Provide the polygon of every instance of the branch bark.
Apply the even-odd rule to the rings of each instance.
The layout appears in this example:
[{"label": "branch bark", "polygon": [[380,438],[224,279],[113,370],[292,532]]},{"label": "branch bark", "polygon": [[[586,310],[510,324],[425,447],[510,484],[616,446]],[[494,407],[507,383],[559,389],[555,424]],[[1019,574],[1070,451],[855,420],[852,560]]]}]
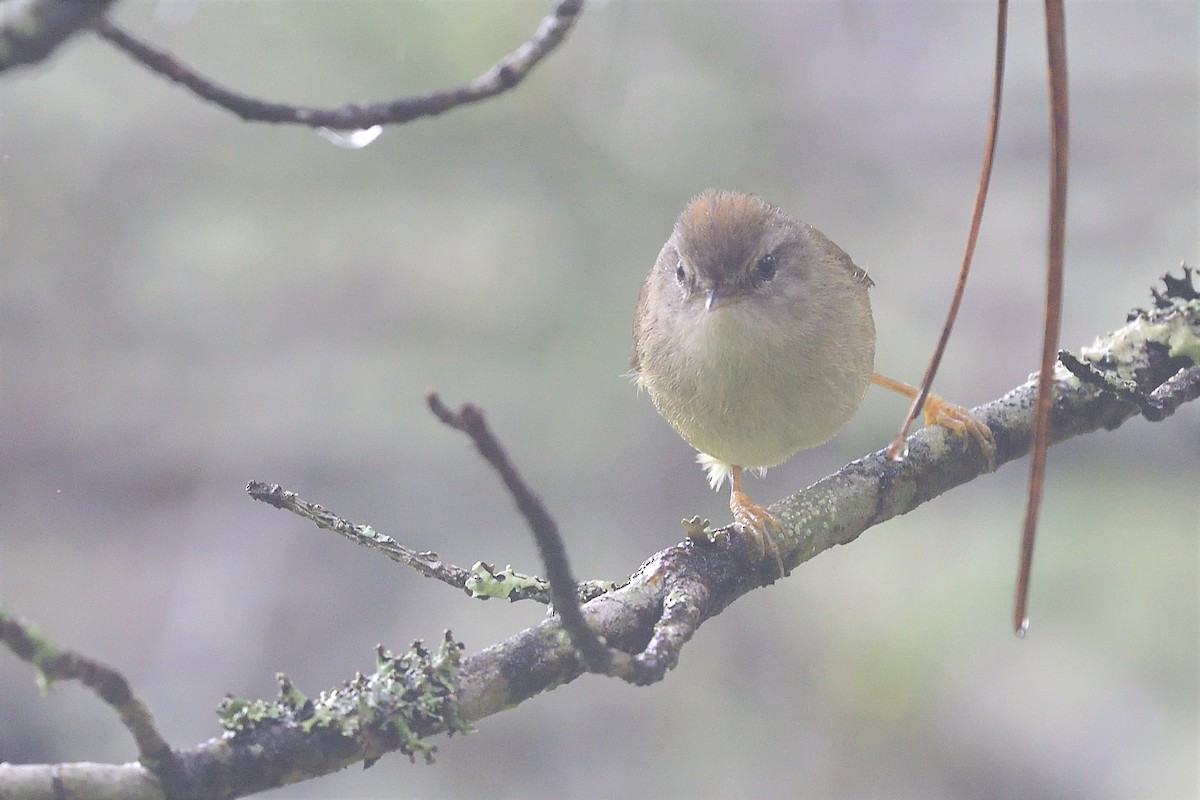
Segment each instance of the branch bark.
[{"label": "branch bark", "polygon": [[247,122],[288,123],[340,131],[360,130],[388,124],[402,124],[419,118],[438,115],[455,108],[485,100],[517,87],[535,66],[563,42],[582,10],[583,0],[557,0],[530,38],[482,74],[465,84],[424,94],[376,103],[349,103],[336,108],[317,108],[261,100],[225,87],[203,76],[171,55],[139,39],[107,19],[98,19],[95,24],[97,34],[151,71],[186,88],[198,97],[230,111]]},{"label": "branch bark", "polygon": [[[237,797],[332,772],[359,761],[377,758],[388,746],[386,728],[349,735],[306,725],[303,716],[285,713],[306,707],[281,691],[282,712],[176,754],[182,781],[165,790],[142,765],[0,765],[0,791],[20,785],[22,798],[61,798],[64,779],[87,781],[72,786],[80,797]],[[624,586],[582,605],[584,622],[611,647],[673,667],[680,649],[700,625],[746,593],[775,579],[774,564],[754,564],[734,532],[724,531],[706,541],[692,538],[651,556]],[[770,506],[785,523],[784,562],[793,567],[834,546],[851,542],[864,531],[985,473],[987,463],[977,450],[942,428],[927,428],[908,438],[908,457],[897,463],[882,450],[855,461],[814,485]],[[455,663],[455,707],[451,716],[406,716],[406,733],[422,737],[457,730],[580,677],[587,669],[556,616]],[[1151,400],[1153,408],[1172,410],[1200,395],[1200,300],[1193,289],[1150,311],[1136,314],[1130,323],[1080,351],[1081,360]],[[1055,371],[1051,440],[1056,442],[1102,429],[1113,429],[1139,413],[1139,405],[1107,389],[1105,381],[1081,380],[1060,364]],[[995,434],[997,466],[1027,454],[1035,404],[1037,375],[1000,398],[973,410]]]},{"label": "branch bark", "polygon": [[38,63],[47,57],[64,42],[78,32],[89,27],[106,12],[116,0],[3,0],[0,4],[0,72],[17,66]]},{"label": "branch bark", "polygon": [[348,103],[336,108],[318,108],[260,100],[216,83],[174,57],[131,34],[104,16],[116,0],[0,0],[0,72],[16,66],[40,62],[75,33],[88,28],[149,70],[188,89],[198,97],[234,113],[244,121],[295,124],[335,131],[355,131],[388,124],[400,124],[424,117],[436,116],[458,107],[487,100],[517,87],[543,59],[563,43],[582,10],[584,0],[557,0],[529,38],[483,73],[462,85],[378,103]]}]

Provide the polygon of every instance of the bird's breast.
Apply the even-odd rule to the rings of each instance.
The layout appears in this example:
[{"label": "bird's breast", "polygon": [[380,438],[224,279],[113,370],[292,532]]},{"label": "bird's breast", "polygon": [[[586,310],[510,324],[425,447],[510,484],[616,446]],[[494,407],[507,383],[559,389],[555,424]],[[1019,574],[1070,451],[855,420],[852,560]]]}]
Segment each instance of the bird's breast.
[{"label": "bird's breast", "polygon": [[[826,441],[847,421],[862,400],[873,365],[873,326],[871,331],[869,353],[844,343],[864,340],[863,335],[848,336],[817,314],[806,318],[768,313],[745,299],[710,311],[675,316],[676,328],[667,334],[674,343],[674,357],[656,360],[655,374],[642,377],[661,413],[694,448],[726,463],[747,467],[776,465],[798,450]],[[783,324],[772,324],[772,318],[783,320]]]}]

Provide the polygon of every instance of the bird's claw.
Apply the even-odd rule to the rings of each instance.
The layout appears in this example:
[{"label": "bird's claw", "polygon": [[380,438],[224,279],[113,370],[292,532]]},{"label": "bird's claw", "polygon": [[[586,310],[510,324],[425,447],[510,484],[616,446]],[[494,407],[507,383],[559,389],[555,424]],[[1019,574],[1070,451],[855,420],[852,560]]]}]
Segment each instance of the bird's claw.
[{"label": "bird's claw", "polygon": [[926,426],[937,425],[948,429],[960,436],[971,436],[976,442],[987,461],[989,472],[995,468],[996,444],[989,427],[967,408],[947,401],[935,394],[929,394],[923,406],[922,411]]},{"label": "bird's claw", "polygon": [[776,537],[783,529],[782,521],[767,509],[754,503],[743,492],[735,491],[731,495],[730,506],[735,521],[740,527],[747,541],[752,543],[756,551],[755,556],[756,560],[761,560],[768,556],[774,561],[779,578],[786,575],[780,549]]}]

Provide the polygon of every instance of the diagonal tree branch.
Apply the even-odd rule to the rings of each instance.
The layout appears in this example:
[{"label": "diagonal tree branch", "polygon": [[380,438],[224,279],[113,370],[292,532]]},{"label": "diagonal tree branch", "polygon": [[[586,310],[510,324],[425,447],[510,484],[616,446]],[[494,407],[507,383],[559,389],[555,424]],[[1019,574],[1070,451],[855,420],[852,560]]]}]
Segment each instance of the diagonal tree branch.
[{"label": "diagonal tree branch", "polygon": [[[228,735],[176,753],[187,797],[236,797],[334,771],[393,749],[413,748],[415,739],[458,730],[581,676],[586,667],[556,616],[460,661],[450,635],[436,657],[416,646],[407,658],[381,657],[381,665],[409,664],[406,674],[439,688],[439,714],[419,691],[412,708],[402,707],[404,739],[387,720],[330,728],[313,725],[313,705],[281,679],[281,699],[274,704],[242,702],[257,714],[240,716],[235,727],[223,713]],[[652,555],[623,587],[589,601],[580,608],[585,623],[609,645],[639,657],[656,656],[666,671],[696,628],[752,589],[776,578],[773,564],[753,564],[736,536],[724,535],[707,540],[691,539]],[[908,438],[908,458],[896,463],[882,450],[858,460],[814,485],[771,506],[785,524],[784,561],[792,567],[838,544],[848,544],[869,528],[905,512],[986,472],[985,459],[960,439],[941,428],[927,428]],[[1200,299],[1183,299],[1177,296],[1079,351],[1079,359],[1152,399],[1156,408],[1169,411],[1200,394]],[[1139,407],[1093,381],[1083,382],[1062,366],[1055,368],[1051,440],[1056,442],[1101,429],[1113,429],[1139,413]],[[146,795],[149,773],[143,766],[129,765],[0,765],[0,787],[20,781],[29,798],[60,797],[62,777],[124,783]],[[1000,398],[973,410],[995,434],[997,466],[1028,453],[1037,386],[1037,375]],[[373,675],[331,694],[350,702],[358,695],[360,708],[373,708]]]}]

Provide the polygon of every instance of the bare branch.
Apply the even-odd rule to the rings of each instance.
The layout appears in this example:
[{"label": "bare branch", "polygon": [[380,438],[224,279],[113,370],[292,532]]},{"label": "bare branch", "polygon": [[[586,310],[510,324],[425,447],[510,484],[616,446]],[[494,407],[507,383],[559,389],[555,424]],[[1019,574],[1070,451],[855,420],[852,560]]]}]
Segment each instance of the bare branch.
[{"label": "bare branch", "polygon": [[542,502],[527,486],[488,427],[481,411],[473,404],[465,404],[457,411],[449,410],[434,392],[426,397],[431,410],[443,423],[468,434],[481,454],[497,470],[529,524],[546,568],[555,609],[561,625],[589,672],[613,676],[638,685],[645,685],[662,680],[668,670],[677,664],[680,651],[707,615],[709,592],[706,584],[691,569],[670,569],[663,563],[647,572],[648,561],[638,573],[664,593],[661,607],[647,643],[632,652],[609,646],[589,625],[579,604],[577,587],[557,525]]},{"label": "bare branch", "polygon": [[454,412],[444,405],[436,393],[430,392],[426,398],[431,410],[443,423],[467,434],[486,461],[497,471],[529,525],[546,569],[552,601],[565,629],[591,671],[606,674],[612,667],[613,655],[584,621],[576,594],[577,586],[556,522],[540,499],[527,485],[488,426],[481,410],[468,402]]},{"label": "bare branch", "polygon": [[558,0],[540,23],[532,37],[481,75],[461,86],[379,103],[350,103],[337,108],[317,108],[264,101],[241,94],[204,77],[166,52],[158,50],[106,19],[97,19],[94,28],[99,35],[149,69],[185,87],[200,97],[232,112],[246,121],[296,124],[340,130],[360,130],[377,125],[405,123],[421,117],[435,116],[455,108],[487,99],[516,87],[538,63],[563,42],[582,9],[583,0]]},{"label": "bare branch", "polygon": [[32,64],[42,61],[71,36],[90,25],[108,10],[116,0],[0,0],[0,72],[16,66]]},{"label": "bare branch", "polygon": [[140,761],[152,771],[170,773],[177,768],[174,753],[158,731],[149,710],[133,692],[126,679],[115,669],[71,650],[59,649],[32,627],[0,610],[0,638],[14,654],[36,667],[40,673],[40,680],[47,686],[56,680],[76,680],[88,687],[117,712],[121,721],[136,742]]},{"label": "bare branch", "polygon": [[82,762],[59,764],[11,764],[0,761],[0,786],[5,792],[4,796],[26,800],[61,800],[65,798],[87,798],[91,800],[166,800],[163,788],[152,772],[139,763],[117,764]]}]

